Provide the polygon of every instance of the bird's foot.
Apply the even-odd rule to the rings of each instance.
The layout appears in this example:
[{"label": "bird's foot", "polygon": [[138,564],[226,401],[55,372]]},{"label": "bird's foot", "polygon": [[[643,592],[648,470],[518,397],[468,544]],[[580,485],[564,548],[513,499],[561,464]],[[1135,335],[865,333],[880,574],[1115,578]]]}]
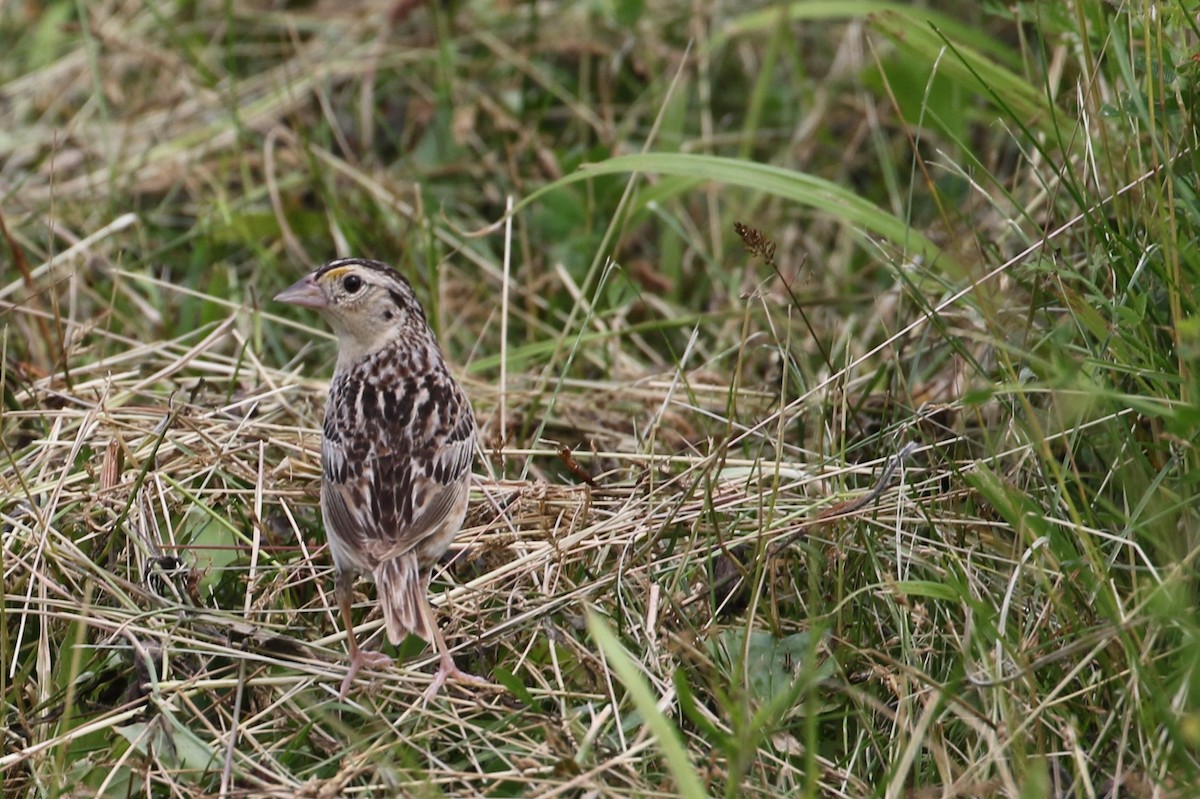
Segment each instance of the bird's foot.
[{"label": "bird's foot", "polygon": [[348,672],[342,682],[338,697],[340,701],[344,701],[348,695],[350,687],[356,675],[364,666],[370,669],[382,668],[392,664],[392,659],[382,652],[365,650],[357,649],[351,654]]},{"label": "bird's foot", "polygon": [[460,670],[449,655],[443,655],[439,667],[433,676],[430,684],[423,695],[423,703],[427,703],[436,696],[442,687],[448,680],[472,686],[494,690],[504,690],[503,687],[478,676]]}]

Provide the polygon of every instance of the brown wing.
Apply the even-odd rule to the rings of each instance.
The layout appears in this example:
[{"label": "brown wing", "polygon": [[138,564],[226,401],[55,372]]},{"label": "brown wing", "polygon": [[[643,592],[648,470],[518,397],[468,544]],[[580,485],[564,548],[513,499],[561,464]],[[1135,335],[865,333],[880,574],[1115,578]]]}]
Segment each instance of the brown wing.
[{"label": "brown wing", "polygon": [[[331,546],[340,568],[371,569],[382,559],[396,557],[420,545],[428,537],[440,533],[447,516],[461,506],[473,456],[475,425],[470,406],[458,385],[440,363],[440,354],[435,367],[420,375],[403,376],[372,359],[336,378],[331,386],[322,452],[323,458],[322,507]],[[412,363],[387,357],[384,364]]]}]

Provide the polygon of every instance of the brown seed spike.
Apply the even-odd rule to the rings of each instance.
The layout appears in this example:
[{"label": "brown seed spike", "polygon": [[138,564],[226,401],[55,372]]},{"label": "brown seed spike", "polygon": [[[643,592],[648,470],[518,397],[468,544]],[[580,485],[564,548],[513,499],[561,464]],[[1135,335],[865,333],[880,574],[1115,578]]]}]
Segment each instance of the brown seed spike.
[{"label": "brown seed spike", "polygon": [[569,471],[577,478],[591,487],[597,487],[597,482],[578,462],[575,458],[570,448],[565,445],[561,445],[558,450],[558,454],[560,458]]},{"label": "brown seed spike", "polygon": [[760,230],[736,221],[733,226],[735,231],[743,241],[744,246],[749,254],[760,257],[767,263],[773,263],[777,245]]}]

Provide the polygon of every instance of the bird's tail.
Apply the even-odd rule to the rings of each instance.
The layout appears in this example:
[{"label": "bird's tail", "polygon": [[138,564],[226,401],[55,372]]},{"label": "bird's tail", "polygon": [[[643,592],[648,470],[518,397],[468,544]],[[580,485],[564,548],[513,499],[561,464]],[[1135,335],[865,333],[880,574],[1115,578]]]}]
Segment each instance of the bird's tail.
[{"label": "bird's tail", "polygon": [[426,593],[427,588],[421,574],[415,554],[410,552],[395,558],[383,561],[375,567],[373,575],[384,616],[388,639],[393,644],[399,644],[410,631],[427,641],[432,641],[432,632],[429,626],[431,615],[428,610]]}]

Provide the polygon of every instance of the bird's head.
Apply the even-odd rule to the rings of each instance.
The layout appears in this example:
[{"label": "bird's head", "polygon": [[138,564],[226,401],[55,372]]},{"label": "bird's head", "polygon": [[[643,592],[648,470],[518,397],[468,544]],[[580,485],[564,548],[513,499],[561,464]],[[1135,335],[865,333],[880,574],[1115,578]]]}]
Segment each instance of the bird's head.
[{"label": "bird's head", "polygon": [[393,268],[381,262],[363,259],[350,258],[336,260],[322,266],[276,296],[274,300],[317,310],[327,321],[339,339],[339,358],[355,361],[377,351],[401,336],[431,337],[426,319],[409,283]]}]

